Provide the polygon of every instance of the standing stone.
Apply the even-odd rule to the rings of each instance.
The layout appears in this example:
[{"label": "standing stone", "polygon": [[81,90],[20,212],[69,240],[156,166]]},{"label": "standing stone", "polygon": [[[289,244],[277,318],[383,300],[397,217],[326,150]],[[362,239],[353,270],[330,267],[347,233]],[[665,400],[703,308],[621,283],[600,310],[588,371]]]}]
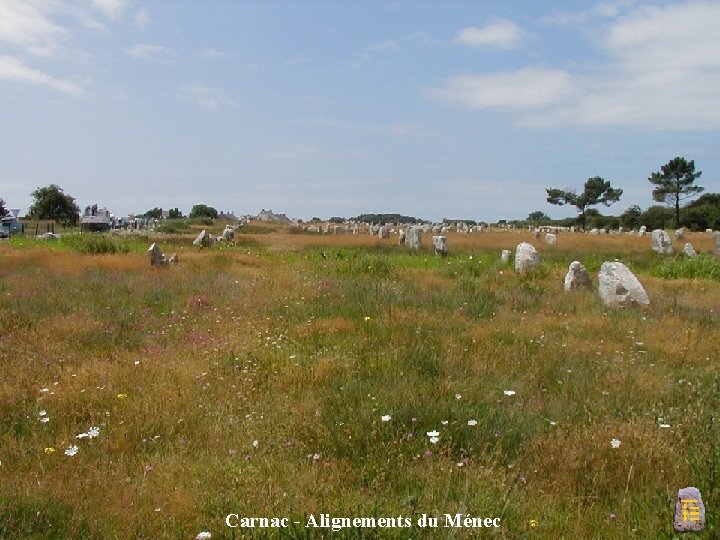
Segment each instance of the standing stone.
[{"label": "standing stone", "polygon": [[720,231],[715,231],[714,234],[713,250],[713,254],[716,256],[720,256]]},{"label": "standing stone", "polygon": [[540,229],[535,229],[533,232],[533,237],[537,239],[538,238],[539,238],[541,233]]},{"label": "standing stone", "polygon": [[691,258],[696,257],[697,255],[696,250],[695,252],[694,248],[690,242],[686,243],[685,244],[683,248],[683,253],[687,256]]},{"label": "standing stone", "polygon": [[399,245],[404,245],[405,243],[406,237],[406,233],[405,229],[400,229],[399,232]]},{"label": "standing stone", "polygon": [[591,288],[592,285],[590,276],[585,267],[578,261],[574,261],[569,265],[569,269],[564,281],[564,287],[565,291],[570,291],[574,289],[587,288]]},{"label": "standing stone", "polygon": [[588,234],[593,235],[598,235],[600,234],[600,230],[596,228],[592,228],[588,233]]},{"label": "standing stone", "polygon": [[637,304],[649,305],[650,302],[646,292],[640,282],[630,270],[623,264],[619,262],[603,262],[598,276],[599,282],[598,292],[604,304],[609,307],[626,307]]},{"label": "standing stone", "polygon": [[378,230],[378,234],[379,238],[384,239],[389,238],[389,231],[387,227],[385,226],[381,226]]},{"label": "standing stone", "polygon": [[225,241],[232,241],[234,238],[234,230],[230,225],[226,225],[221,235],[221,238]]},{"label": "standing stone", "polygon": [[551,233],[547,233],[545,239],[547,244],[554,245],[557,243],[557,237],[555,234]]},{"label": "standing stone", "polygon": [[684,240],[685,236],[685,229],[681,227],[681,228],[676,229],[674,233],[674,236],[676,240],[680,241]]},{"label": "standing stone", "polygon": [[671,240],[667,232],[661,229],[656,229],[652,231],[652,250],[657,252],[661,254],[673,254],[673,249]]},{"label": "standing stone", "polygon": [[192,244],[202,247],[208,247],[211,245],[212,241],[211,235],[207,231],[203,229],[194,240]]},{"label": "standing stone", "polygon": [[501,255],[501,261],[503,264],[507,264],[510,260],[511,255],[511,251],[509,250],[502,250]]},{"label": "standing stone", "polygon": [[447,236],[433,236],[432,241],[435,254],[443,256],[448,256],[447,240]]},{"label": "standing stone", "polygon": [[148,248],[147,252],[150,262],[151,266],[167,267],[168,262],[165,256],[155,242]]},{"label": "standing stone", "polygon": [[643,225],[639,228],[638,235],[639,236],[645,236],[646,232],[646,227],[647,226]]},{"label": "standing stone", "polygon": [[338,234],[342,234],[343,232],[342,227],[338,225],[335,225],[333,228],[333,234],[337,235]]},{"label": "standing stone", "polygon": [[169,263],[171,264],[175,264],[179,263],[179,258],[176,252],[174,252],[168,260]]},{"label": "standing stone", "polygon": [[515,270],[519,273],[523,273],[535,269],[539,263],[539,254],[533,245],[524,241],[518,245],[516,249],[515,262]]},{"label": "standing stone", "polygon": [[704,530],[705,520],[705,509],[699,489],[692,487],[686,487],[679,490],[675,505],[674,528],[675,532],[699,532]]},{"label": "standing stone", "polygon": [[417,250],[421,249],[423,231],[420,227],[414,226],[407,230],[405,243],[410,249]]}]

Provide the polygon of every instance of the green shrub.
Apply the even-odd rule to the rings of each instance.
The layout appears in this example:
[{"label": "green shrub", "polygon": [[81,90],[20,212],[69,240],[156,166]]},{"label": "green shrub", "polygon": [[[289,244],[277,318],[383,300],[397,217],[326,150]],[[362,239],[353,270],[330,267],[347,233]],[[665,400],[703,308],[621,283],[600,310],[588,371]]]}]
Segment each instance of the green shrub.
[{"label": "green shrub", "polygon": [[128,253],[131,251],[130,246],[127,242],[117,241],[113,240],[106,235],[94,234],[82,234],[78,235],[70,235],[62,236],[60,240],[61,245],[79,253],[94,254],[103,254]]},{"label": "green shrub", "polygon": [[190,227],[188,223],[184,220],[169,220],[164,222],[156,228],[156,232],[172,234],[182,233],[190,231]]},{"label": "green shrub", "polygon": [[209,217],[193,217],[195,218],[191,218],[186,222],[192,225],[198,225],[209,226],[213,225],[213,219]]},{"label": "green shrub", "polygon": [[652,270],[652,274],[658,277],[669,279],[708,279],[720,281],[720,259],[709,255],[704,254],[691,258],[681,255],[675,258],[670,258],[662,260],[661,264]]}]

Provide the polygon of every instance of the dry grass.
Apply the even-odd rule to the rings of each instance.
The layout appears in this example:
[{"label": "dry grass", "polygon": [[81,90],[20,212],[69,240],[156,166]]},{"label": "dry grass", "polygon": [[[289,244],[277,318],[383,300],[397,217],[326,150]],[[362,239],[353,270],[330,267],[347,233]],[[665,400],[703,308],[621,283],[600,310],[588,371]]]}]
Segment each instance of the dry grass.
[{"label": "dry grass", "polygon": [[[181,265],[164,270],[150,268],[141,247],[126,254],[84,255],[50,247],[0,247],[0,488],[0,538],[190,538],[207,529],[217,538],[250,536],[223,526],[226,513],[306,519],[309,513],[368,516],[465,514],[502,517],[498,538],[654,538],[671,536],[672,501],[678,488],[696,484],[706,497],[709,535],[717,534],[713,511],[720,502],[717,410],[720,283],[707,279],[667,281],[651,275],[662,260],[649,252],[649,237],[560,235],[557,246],[546,246],[525,231],[450,236],[451,256],[442,260],[425,251],[417,255],[367,235],[301,235],[278,231],[240,238],[238,245],[196,251],[177,239],[161,241],[180,253]],[[577,258],[592,267],[616,255],[636,269],[653,302],[647,309],[607,311],[593,292],[565,295],[560,286],[569,261]],[[520,277],[498,261],[500,249],[511,249],[521,241],[533,241],[545,260],[538,273]],[[446,537],[450,529],[424,530],[383,530],[381,537]],[[101,429],[96,439],[75,439],[93,425]],[[302,527],[287,531],[285,537],[313,537]],[[337,536],[359,539],[363,530],[346,530]],[[425,433],[437,429],[440,440],[432,445]],[[456,530],[456,537],[476,537],[478,531]],[[75,457],[62,454],[73,443],[80,447]],[[280,537],[278,532],[255,531],[261,537]]]}]

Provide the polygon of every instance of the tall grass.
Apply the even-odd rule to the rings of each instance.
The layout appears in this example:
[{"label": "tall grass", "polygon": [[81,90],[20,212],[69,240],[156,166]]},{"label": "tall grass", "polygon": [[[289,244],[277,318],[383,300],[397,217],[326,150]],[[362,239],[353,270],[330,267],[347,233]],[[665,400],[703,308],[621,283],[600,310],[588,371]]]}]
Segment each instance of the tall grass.
[{"label": "tall grass", "polygon": [[690,258],[683,255],[676,257],[663,259],[661,263],[654,269],[653,274],[666,279],[706,279],[720,281],[720,259],[711,255],[706,254],[702,254],[695,257]]},{"label": "tall grass", "polygon": [[[701,487],[708,512],[706,537],[716,536],[719,495],[717,345],[720,340],[720,286],[710,272],[664,277],[657,269],[678,267],[686,261],[659,258],[635,238],[569,238],[556,247],[538,246],[544,263],[538,272],[521,277],[499,261],[499,244],[512,248],[523,234],[505,233],[464,238],[447,259],[349,235],[333,239],[280,233],[251,236],[245,245],[218,245],[200,252],[178,238],[181,263],[164,270],[148,266],[145,240],[128,240],[126,251],[92,245],[114,239],[43,243],[0,245],[0,489],[0,538],[193,538],[201,531],[211,531],[214,538],[318,538],[331,532],[304,528],[308,515],[368,516],[468,514],[502,518],[500,530],[346,529],[332,538],[476,538],[479,534],[501,538],[672,538],[672,510],[677,489],[690,485]],[[620,257],[632,267],[652,298],[648,308],[607,311],[593,290],[564,294],[561,280],[571,259],[600,263],[598,252]],[[225,515],[289,517],[302,522],[283,531],[227,529]],[[93,425],[101,430],[97,438],[75,438]],[[79,446],[76,456],[63,455],[71,444]],[[713,266],[713,260],[691,264]]]}]

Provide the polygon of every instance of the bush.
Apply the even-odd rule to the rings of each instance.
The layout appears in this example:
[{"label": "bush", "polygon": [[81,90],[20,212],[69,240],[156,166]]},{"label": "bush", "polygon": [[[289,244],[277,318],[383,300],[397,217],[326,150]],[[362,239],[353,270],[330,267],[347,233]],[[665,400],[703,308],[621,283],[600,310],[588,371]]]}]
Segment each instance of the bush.
[{"label": "bush", "polygon": [[193,217],[195,218],[191,218],[186,222],[190,225],[195,225],[212,226],[213,224],[213,219],[209,217]]},{"label": "bush", "polygon": [[160,232],[164,233],[175,234],[190,231],[190,227],[185,220],[167,220],[160,225],[155,228],[156,232]]},{"label": "bush", "polygon": [[720,281],[720,260],[710,255],[703,254],[696,257],[690,258],[681,255],[676,258],[664,259],[659,267],[656,267],[652,273],[657,276],[668,279],[708,279]]},{"label": "bush", "polygon": [[705,231],[707,228],[716,229],[720,228],[720,208],[707,204],[705,205],[687,208],[682,211],[681,218],[682,223],[693,231]]},{"label": "bush", "polygon": [[66,235],[61,237],[60,244],[76,252],[90,254],[103,254],[128,253],[132,250],[127,242],[118,242],[110,239],[108,236],[96,234],[80,234],[76,235]]},{"label": "bush", "polygon": [[674,226],[675,220],[674,213],[672,209],[668,207],[657,205],[649,207],[641,216],[640,221],[641,224],[646,226],[648,230],[661,229],[668,227]]}]

